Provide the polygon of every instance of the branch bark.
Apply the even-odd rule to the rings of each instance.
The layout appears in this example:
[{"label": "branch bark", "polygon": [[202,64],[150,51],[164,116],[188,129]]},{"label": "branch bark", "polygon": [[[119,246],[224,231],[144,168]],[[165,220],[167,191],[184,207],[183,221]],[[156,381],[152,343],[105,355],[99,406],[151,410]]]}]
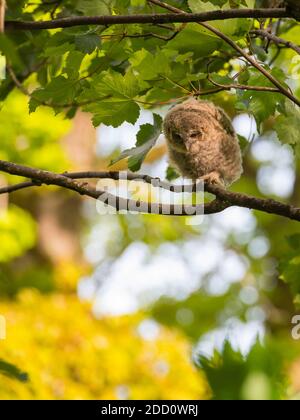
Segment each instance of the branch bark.
[{"label": "branch bark", "polygon": [[[55,185],[78,193],[83,196],[87,196],[100,201],[109,206],[114,208],[118,211],[132,211],[151,214],[177,216],[189,216],[197,214],[213,214],[222,211],[229,206],[229,204],[217,199],[207,204],[194,206],[177,204],[167,206],[160,203],[155,203],[145,202],[129,199],[114,195],[103,190],[99,190],[85,182],[78,182],[71,178],[72,174],[58,174],[38,169],[31,168],[23,165],[19,165],[9,162],[0,160],[0,171],[13,175],[29,178],[33,181],[24,182],[10,187],[5,187],[0,190],[0,194],[7,193],[30,187],[35,187],[43,185]],[[110,172],[106,177],[102,172],[102,177],[114,179]],[[80,176],[88,177],[86,172]],[[149,178],[144,178],[149,181]],[[77,173],[78,179],[80,177]]]},{"label": "branch bark", "polygon": [[257,35],[262,38],[266,38],[271,41],[275,43],[277,45],[283,45],[287,47],[288,48],[292,49],[300,55],[300,46],[292,42],[279,37],[270,32],[266,30],[260,29],[256,29],[258,30],[253,30],[249,33],[256,35]]},{"label": "branch bark", "polygon": [[94,16],[79,16],[43,21],[6,21],[5,26],[7,30],[37,30],[63,28],[85,25],[102,25],[106,26],[111,25],[136,24],[158,24],[173,23],[200,22],[240,18],[294,18],[293,14],[285,8],[277,8],[275,9],[239,9],[219,10],[200,13],[187,13],[179,16],[177,13],[155,14],[116,15]]},{"label": "branch bark", "polygon": [[[164,206],[160,204],[141,202],[125,198],[119,197],[102,190],[98,190],[85,182],[78,182],[78,179],[111,179],[115,180],[126,179],[130,181],[143,181],[156,187],[168,189],[169,191],[178,193],[183,191],[184,186],[173,185],[150,176],[130,173],[116,172],[82,172],[58,174],[5,161],[0,160],[0,171],[10,174],[28,178],[32,180],[0,189],[0,194],[9,193],[22,189],[44,185],[55,185],[78,193],[100,201],[113,207],[118,211],[125,210],[129,211],[134,209],[135,211],[152,214],[166,214]],[[279,215],[293,220],[300,221],[300,208],[269,199],[260,198],[226,190],[218,186],[214,185],[205,184],[205,190],[212,194],[217,198],[208,204],[194,206],[170,205],[168,211],[167,215],[176,216],[189,216],[195,214],[200,214],[201,210],[205,214],[214,214],[220,212],[229,207],[236,206],[262,211],[271,214]]]},{"label": "branch bark", "polygon": [[260,86],[252,86],[244,85],[236,83],[228,84],[221,84],[215,81],[208,75],[207,79],[208,79],[210,83],[222,89],[223,90],[232,90],[230,89],[245,90],[256,91],[263,92],[280,93],[279,89],[277,88],[268,87]]}]

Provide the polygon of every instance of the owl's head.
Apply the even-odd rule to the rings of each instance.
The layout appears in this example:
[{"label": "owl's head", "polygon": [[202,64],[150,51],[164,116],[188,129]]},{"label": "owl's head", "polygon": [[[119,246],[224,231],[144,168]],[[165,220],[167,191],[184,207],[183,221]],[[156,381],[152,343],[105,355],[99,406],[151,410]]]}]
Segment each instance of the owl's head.
[{"label": "owl's head", "polygon": [[206,110],[199,107],[199,102],[195,100],[189,100],[172,108],[166,116],[164,122],[164,133],[170,145],[177,149],[185,149],[186,145],[201,141],[204,137],[207,126],[208,115]]}]

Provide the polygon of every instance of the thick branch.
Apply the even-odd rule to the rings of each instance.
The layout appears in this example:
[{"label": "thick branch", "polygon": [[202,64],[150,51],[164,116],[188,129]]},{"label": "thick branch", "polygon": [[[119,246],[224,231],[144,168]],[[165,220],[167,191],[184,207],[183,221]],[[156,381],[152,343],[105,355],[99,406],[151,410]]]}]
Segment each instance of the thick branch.
[{"label": "thick branch", "polygon": [[217,186],[211,185],[205,187],[207,191],[213,194],[220,200],[226,201],[233,205],[261,211],[271,214],[274,214],[286,217],[290,219],[300,221],[300,208],[285,204],[272,199],[263,199],[239,193],[231,192],[223,189]]},{"label": "thick branch", "polygon": [[85,25],[104,25],[143,24],[158,24],[173,23],[200,22],[220,20],[236,18],[293,18],[292,13],[283,8],[275,9],[239,9],[219,10],[200,13],[188,13],[180,16],[176,13],[164,14],[138,14],[125,16],[121,15],[89,16],[79,16],[43,21],[6,21],[5,28],[11,30],[34,30],[62,28]]},{"label": "thick branch", "polygon": [[[172,192],[180,192],[184,191],[184,186],[172,185],[167,182],[145,175],[120,172],[82,172],[58,174],[46,171],[36,169],[0,160],[0,170],[8,174],[20,176],[33,180],[0,189],[0,194],[13,192],[22,189],[42,185],[42,184],[59,186],[74,191],[78,193],[101,201],[112,206],[117,210],[133,210],[154,214],[166,214],[162,204],[157,204],[141,202],[115,196],[104,191],[100,191],[86,183],[75,181],[75,179],[86,179],[90,178],[99,179],[111,179],[115,180],[126,179],[129,181],[143,181],[156,187],[167,189]],[[216,200],[203,206],[194,206],[170,205],[167,215],[188,215],[199,214],[201,209],[204,210],[204,214],[211,214],[220,212],[229,207],[236,206],[257,210],[286,217],[290,219],[300,221],[300,208],[292,206],[270,199],[264,199],[228,191],[218,186],[205,184],[205,190],[216,196]]]},{"label": "thick branch", "polygon": [[[1,188],[0,193],[8,193],[30,187],[45,185],[55,185],[78,193],[100,201],[109,206],[114,208],[118,211],[132,211],[151,214],[161,214],[173,216],[187,216],[205,214],[213,214],[222,211],[230,205],[217,199],[208,204],[200,205],[186,205],[176,204],[167,205],[159,203],[148,203],[116,196],[106,191],[97,189],[84,182],[78,182],[72,179],[71,176],[78,178],[83,177],[94,177],[95,173],[82,173],[81,176],[78,174],[57,174],[42,170],[31,168],[23,165],[19,165],[9,162],[0,160],[0,170],[9,174],[29,178],[33,181],[24,182],[13,186]],[[112,173],[108,172],[106,177],[103,172],[101,177],[115,179]],[[146,182],[150,181],[149,177],[145,177]]]}]

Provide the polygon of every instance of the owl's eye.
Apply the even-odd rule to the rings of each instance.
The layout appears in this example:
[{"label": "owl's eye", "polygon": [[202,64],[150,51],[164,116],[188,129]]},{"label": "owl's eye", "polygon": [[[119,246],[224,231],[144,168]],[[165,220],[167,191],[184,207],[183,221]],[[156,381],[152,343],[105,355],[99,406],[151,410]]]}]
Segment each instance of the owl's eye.
[{"label": "owl's eye", "polygon": [[201,132],[199,131],[195,131],[197,132],[192,132],[190,135],[191,139],[192,138],[200,137],[201,136]]},{"label": "owl's eye", "polygon": [[173,138],[176,143],[182,143],[183,141],[182,137],[177,133],[173,133]]}]

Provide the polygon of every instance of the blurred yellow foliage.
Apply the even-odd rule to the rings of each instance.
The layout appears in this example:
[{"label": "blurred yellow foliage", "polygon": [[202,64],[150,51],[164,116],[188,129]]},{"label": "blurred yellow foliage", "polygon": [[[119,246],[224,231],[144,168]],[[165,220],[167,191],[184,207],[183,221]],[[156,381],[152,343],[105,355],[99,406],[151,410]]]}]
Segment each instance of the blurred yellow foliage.
[{"label": "blurred yellow foliage", "polygon": [[89,305],[80,302],[75,295],[54,294],[46,296],[30,290],[20,293],[16,302],[1,302],[0,313],[5,316],[7,325],[7,339],[0,342],[0,359],[13,364],[29,375],[28,382],[22,382],[4,375],[0,373],[0,399],[115,399],[119,398],[140,399],[203,399],[210,396],[206,380],[193,366],[190,360],[190,348],[183,336],[178,333],[159,326],[157,335],[151,339],[141,335],[139,326],[143,320],[142,314],[115,318],[109,318],[98,320],[93,317]]},{"label": "blurred yellow foliage", "polygon": [[14,205],[12,205],[7,209],[0,209],[0,243],[2,244],[0,256],[0,263],[6,262],[21,255],[26,251],[35,245],[36,237],[36,227],[35,222],[32,218],[29,213]]}]

